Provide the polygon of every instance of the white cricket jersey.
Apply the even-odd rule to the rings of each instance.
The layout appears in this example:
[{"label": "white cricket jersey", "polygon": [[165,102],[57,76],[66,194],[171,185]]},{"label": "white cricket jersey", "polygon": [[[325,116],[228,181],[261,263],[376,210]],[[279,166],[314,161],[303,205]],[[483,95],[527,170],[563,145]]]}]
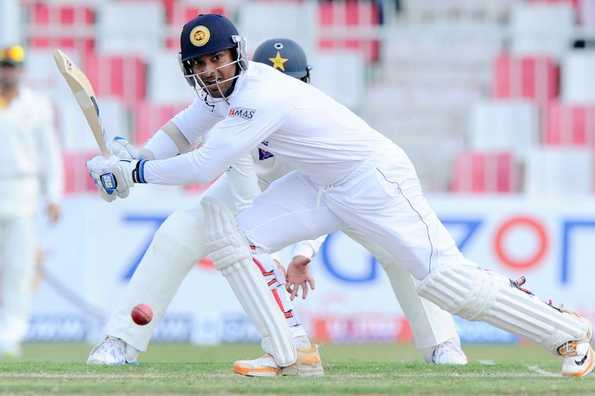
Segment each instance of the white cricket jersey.
[{"label": "white cricket jersey", "polygon": [[144,171],[145,179],[148,183],[167,184],[183,184],[193,182],[209,182],[223,172],[235,159],[257,147],[270,153],[293,169],[300,170],[316,183],[323,185],[335,183],[348,175],[359,164],[375,152],[392,143],[351,111],[314,87],[282,73],[265,64],[250,62],[248,70],[239,77],[233,92],[228,98],[228,103],[221,101],[209,106],[199,97],[187,108],[172,119],[174,123],[192,144],[207,131],[206,140],[197,150],[168,159],[147,162]]},{"label": "white cricket jersey", "polygon": [[16,98],[5,108],[0,108],[0,197],[0,216],[27,215],[34,213],[38,205],[40,191],[49,202],[57,202],[61,196],[63,187],[63,176],[62,161],[54,129],[53,111],[48,100],[23,87]]}]

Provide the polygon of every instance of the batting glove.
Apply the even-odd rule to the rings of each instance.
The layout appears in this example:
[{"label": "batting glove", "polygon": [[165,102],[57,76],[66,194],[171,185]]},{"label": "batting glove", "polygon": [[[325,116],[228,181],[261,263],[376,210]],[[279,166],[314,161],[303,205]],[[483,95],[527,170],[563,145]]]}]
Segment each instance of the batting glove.
[{"label": "batting glove", "polygon": [[109,148],[112,153],[119,159],[124,160],[134,160],[139,159],[139,153],[137,149],[132,145],[129,142],[125,137],[119,136],[115,136],[109,144]]},{"label": "batting glove", "polygon": [[125,198],[129,195],[130,188],[136,183],[145,183],[143,173],[144,163],[147,161],[141,160],[120,160],[114,156],[107,158],[100,156],[96,156],[87,162],[87,167],[92,178],[100,191],[102,198],[108,202],[112,202],[116,197]]}]

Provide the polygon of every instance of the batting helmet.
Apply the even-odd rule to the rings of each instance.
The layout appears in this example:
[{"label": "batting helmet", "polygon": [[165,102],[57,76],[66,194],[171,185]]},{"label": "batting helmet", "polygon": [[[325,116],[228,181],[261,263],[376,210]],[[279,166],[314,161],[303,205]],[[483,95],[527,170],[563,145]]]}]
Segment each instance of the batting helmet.
[{"label": "batting helmet", "polygon": [[310,80],[310,72],[311,68],[308,64],[306,54],[300,45],[291,39],[283,38],[276,38],[267,40],[258,46],[253,55],[253,61],[256,62],[267,64],[291,76],[308,83]]},{"label": "batting helmet", "polygon": [[[232,63],[237,63],[241,70],[245,70],[248,64],[246,54],[246,41],[239,34],[236,28],[232,22],[224,16],[216,14],[201,14],[196,17],[185,24],[183,27],[180,38],[180,45],[181,51],[179,55],[180,64],[185,77],[188,83],[197,90],[205,86],[199,78],[192,70],[191,60],[209,54],[213,54],[226,49],[231,49],[235,50],[235,56],[236,60]],[[235,78],[240,75],[238,72]]]}]

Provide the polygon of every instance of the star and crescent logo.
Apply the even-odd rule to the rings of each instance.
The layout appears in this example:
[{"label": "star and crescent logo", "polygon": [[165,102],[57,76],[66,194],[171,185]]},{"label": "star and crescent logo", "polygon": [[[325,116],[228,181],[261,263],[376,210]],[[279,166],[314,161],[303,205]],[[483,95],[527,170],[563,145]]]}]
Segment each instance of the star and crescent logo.
[{"label": "star and crescent logo", "polygon": [[282,71],[285,71],[284,65],[288,60],[287,58],[283,58],[278,50],[274,58],[269,58],[269,61],[273,62],[272,63],[272,67],[276,69],[278,69]]},{"label": "star and crescent logo", "polygon": [[201,47],[208,43],[210,38],[211,34],[208,28],[204,25],[200,25],[193,28],[190,33],[190,41],[193,45],[197,47]]}]

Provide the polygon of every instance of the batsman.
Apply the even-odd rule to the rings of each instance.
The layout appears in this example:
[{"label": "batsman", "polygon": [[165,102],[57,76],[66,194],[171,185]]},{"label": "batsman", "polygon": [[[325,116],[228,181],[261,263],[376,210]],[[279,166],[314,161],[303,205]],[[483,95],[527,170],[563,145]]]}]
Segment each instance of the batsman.
[{"label": "batsman", "polygon": [[[136,362],[140,351],[146,350],[155,327],[181,283],[196,261],[206,254],[204,239],[205,221],[200,202],[195,209],[178,211],[171,215],[159,229],[127,288],[126,296],[109,319],[106,339],[91,352],[87,363],[116,365]],[[397,297],[411,325],[417,346],[427,362],[437,364],[464,364],[468,361],[462,350],[452,316],[417,295],[413,278],[399,265],[390,265],[390,259],[382,249],[376,246],[373,252],[391,275]],[[301,357],[293,368],[281,370],[269,353],[260,359],[235,361],[234,372],[244,375],[271,376],[281,374],[310,375],[323,374],[318,353],[312,345],[286,294],[283,270],[265,256],[252,262],[261,275],[256,277],[255,282],[266,283],[277,303],[276,309],[282,313],[291,334],[291,338]],[[247,207],[256,195],[267,188],[270,183],[289,172],[291,168],[266,150],[257,149],[235,162],[207,192],[204,196],[220,198],[234,212]],[[190,143],[185,136],[193,131],[192,124],[186,125],[182,119],[187,112],[183,112],[154,135],[140,152],[119,137],[110,146],[118,157],[130,160],[172,156],[190,150]],[[279,71],[306,83],[310,82],[310,70],[304,50],[294,41],[287,39],[270,39],[261,44],[254,53],[254,61],[271,65]],[[293,262],[298,266],[307,266],[324,240],[324,236],[319,239],[299,242],[293,249]],[[130,309],[140,302],[150,303],[156,318],[147,326],[139,327],[130,321]],[[240,294],[248,291],[235,291],[240,301],[246,297]],[[229,281],[232,288],[247,288]],[[319,362],[312,367],[303,362]],[[268,350],[265,336],[263,347]],[[226,40],[220,46],[230,45]],[[164,144],[170,151],[164,152]],[[250,314],[252,320],[258,315]],[[246,307],[249,314],[252,307]]]},{"label": "batsman", "polygon": [[[233,163],[255,149],[265,150],[294,170],[274,182],[247,207],[235,214],[221,201],[212,197],[202,199],[206,227],[205,250],[214,260],[267,341],[265,350],[280,370],[297,364],[299,356],[286,325],[279,310],[271,311],[273,296],[260,291],[252,259],[271,253],[291,244],[341,230],[358,240],[372,252],[376,246],[386,252],[389,266],[402,265],[416,280],[418,294],[445,310],[469,320],[481,320],[536,342],[562,359],[561,373],[566,376],[585,376],[593,370],[592,325],[586,318],[555,305],[544,302],[517,283],[497,273],[485,270],[464,257],[450,235],[424,197],[413,165],[404,151],[344,106],[309,84],[305,84],[266,65],[247,61],[245,43],[231,22],[217,14],[197,16],[183,27],[181,41],[181,62],[185,76],[200,97],[174,121],[189,143],[195,143],[204,135],[204,142],[196,149],[171,158],[115,161],[101,157],[93,158],[87,166],[99,185],[107,178],[124,194],[137,183],[177,185],[195,182],[206,183],[212,181]],[[289,263],[287,283],[292,288],[308,282],[307,267]]]}]

